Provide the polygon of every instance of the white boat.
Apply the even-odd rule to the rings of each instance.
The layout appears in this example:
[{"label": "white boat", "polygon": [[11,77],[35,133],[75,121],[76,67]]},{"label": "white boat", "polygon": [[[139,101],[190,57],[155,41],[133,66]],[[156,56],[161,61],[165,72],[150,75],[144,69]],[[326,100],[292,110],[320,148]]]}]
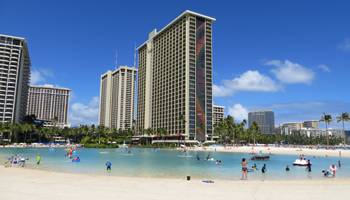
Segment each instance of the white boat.
[{"label": "white boat", "polygon": [[307,160],[303,159],[296,159],[293,163],[294,166],[307,166],[308,162]]}]

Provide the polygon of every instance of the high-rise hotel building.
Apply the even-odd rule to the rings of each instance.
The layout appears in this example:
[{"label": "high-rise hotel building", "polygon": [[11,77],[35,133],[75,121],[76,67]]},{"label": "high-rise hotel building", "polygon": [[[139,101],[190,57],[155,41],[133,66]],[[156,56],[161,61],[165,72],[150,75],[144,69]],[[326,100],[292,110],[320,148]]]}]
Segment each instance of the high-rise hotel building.
[{"label": "high-rise hotel building", "polygon": [[28,96],[27,111],[27,115],[35,115],[37,119],[45,121],[44,126],[50,126],[65,127],[69,126],[67,117],[68,113],[68,106],[70,93],[70,89],[65,88],[61,88],[50,86],[30,86],[29,89]]},{"label": "high-rise hotel building", "polygon": [[135,67],[122,66],[114,71],[108,71],[101,76],[100,89],[100,105],[99,124],[106,127],[125,130],[126,129],[132,128],[134,118],[134,114],[135,86],[137,71]]},{"label": "high-rise hotel building", "polygon": [[188,139],[193,140],[204,141],[212,139],[212,24],[216,19],[190,11],[185,11],[179,16],[159,31],[154,30],[150,33],[147,41],[138,47],[139,76],[138,83],[138,98],[137,125],[139,133],[149,128],[155,129],[164,128],[169,135],[183,135]]},{"label": "high-rise hotel building", "polygon": [[29,79],[30,77],[30,66],[31,64],[27,44],[25,39],[23,38],[5,35],[0,35],[0,122],[14,122],[16,123],[21,122],[26,113],[27,100]]},{"label": "high-rise hotel building", "polygon": [[258,125],[259,129],[260,130],[262,134],[271,134],[275,133],[275,122],[274,113],[275,112],[267,110],[269,111],[259,111],[249,112],[248,115],[248,123],[250,128],[252,126],[254,122]]},{"label": "high-rise hotel building", "polygon": [[223,121],[224,117],[224,107],[222,106],[217,105],[213,105],[213,125],[217,124],[222,121]]}]

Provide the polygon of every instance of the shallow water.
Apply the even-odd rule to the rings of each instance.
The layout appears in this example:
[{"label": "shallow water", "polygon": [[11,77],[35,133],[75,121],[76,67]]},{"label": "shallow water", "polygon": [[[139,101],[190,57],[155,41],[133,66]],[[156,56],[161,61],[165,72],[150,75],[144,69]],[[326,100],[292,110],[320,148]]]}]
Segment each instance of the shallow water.
[{"label": "shallow water", "polygon": [[[124,149],[78,149],[76,154],[80,156],[81,163],[73,163],[69,158],[65,157],[65,150],[61,148],[52,149],[46,148],[2,148],[0,151],[0,161],[3,162],[8,157],[15,154],[19,154],[30,159],[26,163],[26,167],[53,171],[57,171],[73,173],[100,174],[107,174],[105,164],[107,160],[112,161],[112,170],[111,175],[122,176],[163,177],[167,177],[184,178],[189,175],[194,178],[207,179],[225,179],[236,180],[240,179],[241,173],[241,168],[240,163],[242,158],[251,158],[250,154],[236,153],[210,152],[210,155],[215,159],[223,160],[221,165],[216,165],[214,161],[205,161],[209,152],[191,152],[185,153],[173,150],[157,149],[130,148],[130,154]],[[296,167],[292,166],[293,161],[298,157],[289,155],[272,155],[270,161],[249,161],[249,167],[256,163],[260,171],[256,171],[248,173],[248,178],[253,179],[260,180],[264,179],[269,180],[308,179],[318,179],[323,178],[321,171],[329,168],[330,164],[336,163],[341,159],[342,166],[337,172],[337,178],[350,178],[350,158],[328,157],[308,157],[312,163],[312,172],[308,173],[304,167]],[[39,166],[35,164],[35,156],[39,153],[42,157],[42,161]],[[264,163],[267,165],[267,174],[262,174],[260,170]],[[292,169],[288,172],[284,171],[287,164]],[[197,155],[201,158],[198,162]]]}]

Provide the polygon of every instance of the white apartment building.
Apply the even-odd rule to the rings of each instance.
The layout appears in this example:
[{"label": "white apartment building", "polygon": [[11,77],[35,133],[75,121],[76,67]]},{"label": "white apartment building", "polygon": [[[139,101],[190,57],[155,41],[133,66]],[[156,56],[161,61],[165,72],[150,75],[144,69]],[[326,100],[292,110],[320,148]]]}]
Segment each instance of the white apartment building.
[{"label": "white apartment building", "polygon": [[132,128],[133,124],[134,116],[134,108],[136,77],[137,73],[137,69],[133,67],[122,66],[117,69],[113,71],[108,71],[101,76],[100,91],[100,105],[99,124],[106,127],[125,130],[126,129]]},{"label": "white apartment building", "polygon": [[35,115],[37,119],[45,121],[44,126],[50,126],[65,127],[69,126],[68,121],[68,106],[70,94],[70,89],[65,88],[61,88],[50,86],[29,86],[28,98],[27,109],[26,115]]},{"label": "white apartment building", "polygon": [[31,64],[26,40],[24,38],[12,36],[4,35],[0,34],[0,122],[11,122],[16,123],[21,122],[26,113],[27,100],[28,92],[28,87],[30,75],[30,66]]},{"label": "white apartment building", "polygon": [[146,129],[151,128],[155,130],[160,128],[165,129],[168,135],[181,135],[190,140],[197,140],[202,142],[208,140],[212,140],[212,116],[212,24],[215,20],[214,18],[190,11],[185,11],[180,15],[159,31],[155,30],[150,33],[147,41],[138,47],[138,61],[139,65],[138,94],[137,127],[140,134]]}]

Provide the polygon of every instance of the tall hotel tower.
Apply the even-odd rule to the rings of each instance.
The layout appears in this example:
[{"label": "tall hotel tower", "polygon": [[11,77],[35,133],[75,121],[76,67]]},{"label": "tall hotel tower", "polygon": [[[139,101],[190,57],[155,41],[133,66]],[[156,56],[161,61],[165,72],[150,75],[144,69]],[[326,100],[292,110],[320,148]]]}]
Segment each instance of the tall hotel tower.
[{"label": "tall hotel tower", "polygon": [[138,47],[139,64],[138,97],[137,126],[140,133],[149,128],[155,129],[162,128],[166,130],[168,135],[182,135],[191,140],[205,141],[212,139],[212,24],[216,19],[190,11],[185,11],[175,19],[158,32],[155,30],[150,33],[148,39],[145,43]]},{"label": "tall hotel tower", "polygon": [[67,118],[70,89],[64,88],[59,88],[51,86],[30,86],[29,89],[28,96],[27,111],[27,115],[35,115],[37,119],[44,120],[46,126],[52,126],[65,127],[69,126]]},{"label": "tall hotel tower", "polygon": [[135,88],[137,69],[133,67],[121,66],[120,68],[114,71],[108,71],[101,76],[100,91],[100,108],[99,123],[106,127],[125,130],[126,129],[132,128],[134,117],[134,110]]},{"label": "tall hotel tower", "polygon": [[30,66],[31,64],[27,44],[24,38],[17,37],[4,35],[0,35],[0,122],[14,122],[16,123],[21,122],[26,113],[27,100],[29,79],[30,73]]}]

